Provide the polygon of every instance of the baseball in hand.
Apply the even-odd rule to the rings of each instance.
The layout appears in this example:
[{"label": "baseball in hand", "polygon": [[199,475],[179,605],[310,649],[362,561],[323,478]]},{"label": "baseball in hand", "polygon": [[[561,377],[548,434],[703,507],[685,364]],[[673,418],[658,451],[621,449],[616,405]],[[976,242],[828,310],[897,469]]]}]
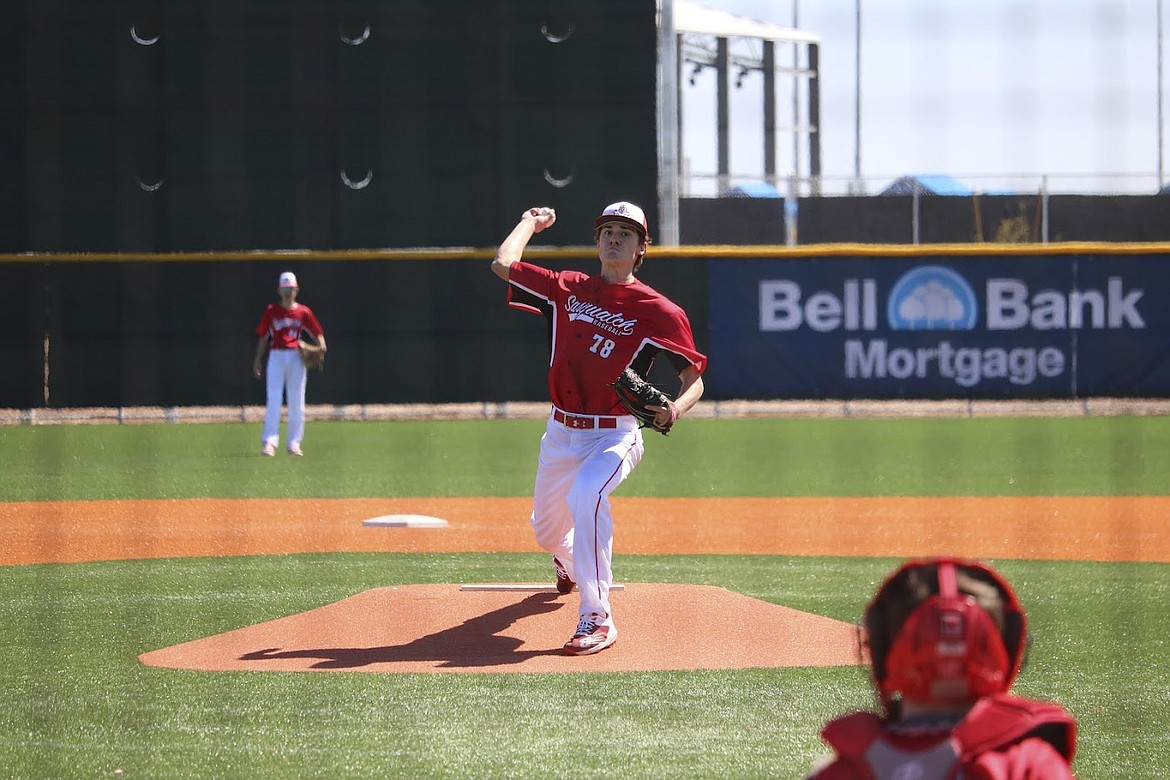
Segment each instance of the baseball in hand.
[{"label": "baseball in hand", "polygon": [[555,210],[548,207],[537,207],[530,209],[529,213],[533,216],[537,232],[552,226],[556,220]]}]

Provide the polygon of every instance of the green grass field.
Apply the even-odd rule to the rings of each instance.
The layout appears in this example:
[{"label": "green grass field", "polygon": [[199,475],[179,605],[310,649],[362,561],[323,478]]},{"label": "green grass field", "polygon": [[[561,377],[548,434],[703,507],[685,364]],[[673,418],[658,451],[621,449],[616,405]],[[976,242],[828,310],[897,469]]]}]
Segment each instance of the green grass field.
[{"label": "green grass field", "polygon": [[[326,604],[386,584],[545,579],[548,556],[534,554],[332,554],[0,567],[0,691],[0,777],[200,777],[799,777],[822,750],[816,732],[831,715],[873,702],[863,668],[566,675],[203,673],[144,667],[136,659],[140,653]],[[667,438],[648,436],[648,454],[620,496],[1166,495],[1170,466],[1170,417],[957,420],[694,420]],[[309,423],[305,459],[258,457],[257,425],[0,427],[0,500],[225,497],[525,496],[530,491],[540,421]],[[1030,614],[1034,643],[1016,692],[1063,702],[1081,721],[1077,774],[1083,778],[1162,778],[1170,761],[1165,725],[1170,719],[1170,565],[1001,560]],[[758,556],[621,556],[619,515],[615,568],[623,581],[710,583],[776,603],[851,622],[894,559]]]}]

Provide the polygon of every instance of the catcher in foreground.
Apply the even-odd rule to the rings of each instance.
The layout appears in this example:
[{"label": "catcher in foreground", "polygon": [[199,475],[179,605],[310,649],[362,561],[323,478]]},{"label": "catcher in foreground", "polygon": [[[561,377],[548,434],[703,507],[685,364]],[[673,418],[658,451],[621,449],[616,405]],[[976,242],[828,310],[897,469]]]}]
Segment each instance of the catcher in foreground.
[{"label": "catcher in foreground", "polygon": [[1073,777],[1070,767],[1076,748],[1076,721],[1059,705],[1012,696],[1008,692],[1022,666],[1028,640],[1026,615],[1010,585],[996,570],[979,562],[947,558],[908,561],[885,580],[863,614],[862,628],[882,713],[858,712],[832,720],[820,734],[836,753],[816,767],[806,780],[843,780],[874,778],[1001,780],[1032,778],[1059,780]]},{"label": "catcher in foreground", "polygon": [[[550,207],[529,208],[499,248],[491,270],[508,283],[508,305],[543,316],[548,320],[551,357],[547,377],[552,408],[540,446],[531,520],[538,545],[552,554],[558,592],[568,594],[576,584],[580,594],[577,627],[562,649],[570,655],[591,655],[612,645],[618,634],[611,607],[613,524],[609,496],[640,462],[644,451],[641,424],[664,433],[701,398],[706,357],[696,350],[689,321],[682,309],[636,277],[650,244],[645,213],[633,203],[619,202],[604,208],[593,224],[600,265],[600,272],[554,271],[523,261],[522,254],[533,236],[553,226],[557,216]],[[635,377],[646,376],[658,355],[670,361],[682,383],[674,401]],[[633,378],[616,380],[629,369]]]}]

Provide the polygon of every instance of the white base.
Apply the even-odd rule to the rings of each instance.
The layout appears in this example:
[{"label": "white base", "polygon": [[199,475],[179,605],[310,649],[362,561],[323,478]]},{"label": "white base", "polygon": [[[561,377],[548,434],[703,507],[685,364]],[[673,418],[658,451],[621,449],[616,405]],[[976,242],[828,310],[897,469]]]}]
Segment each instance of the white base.
[{"label": "white base", "polygon": [[424,515],[402,514],[375,517],[364,520],[362,526],[373,527],[401,527],[424,528],[440,528],[448,526],[448,521],[438,518]]}]

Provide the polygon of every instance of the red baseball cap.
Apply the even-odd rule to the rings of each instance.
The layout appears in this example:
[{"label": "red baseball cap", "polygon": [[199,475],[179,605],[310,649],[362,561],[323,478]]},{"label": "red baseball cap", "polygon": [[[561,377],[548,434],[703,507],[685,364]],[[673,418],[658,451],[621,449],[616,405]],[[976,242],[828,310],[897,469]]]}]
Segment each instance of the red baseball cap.
[{"label": "red baseball cap", "polygon": [[638,229],[643,239],[648,233],[648,224],[644,211],[639,207],[631,203],[622,201],[611,204],[605,208],[601,214],[595,220],[595,229],[599,228],[605,223],[613,221],[624,222]]}]

